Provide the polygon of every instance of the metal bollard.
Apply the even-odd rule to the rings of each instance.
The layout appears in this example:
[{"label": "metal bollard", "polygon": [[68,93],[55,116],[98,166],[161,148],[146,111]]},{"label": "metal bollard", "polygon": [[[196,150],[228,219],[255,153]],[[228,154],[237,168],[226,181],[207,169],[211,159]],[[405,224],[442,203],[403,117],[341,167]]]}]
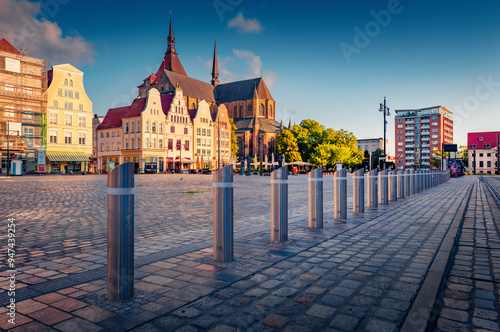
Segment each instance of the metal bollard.
[{"label": "metal bollard", "polygon": [[397,170],[395,170],[390,172],[389,173],[388,183],[389,191],[389,201],[397,201]]},{"label": "metal bollard", "polygon": [[365,209],[364,194],[364,169],[357,170],[353,174],[353,213],[364,213]]},{"label": "metal bollard", "polygon": [[378,203],[381,204],[388,204],[388,184],[389,170],[385,169],[387,170],[380,171],[378,175],[379,184],[378,189]]},{"label": "metal bollard", "polygon": [[403,170],[398,170],[397,173],[397,198],[400,199],[404,198],[405,196],[405,184],[404,180],[405,176],[405,171]]},{"label": "metal bollard", "polygon": [[339,219],[347,219],[347,177],[346,170],[345,168],[338,170],[334,173],[334,218]]},{"label": "metal bollard", "polygon": [[319,229],[323,228],[323,169],[324,168],[320,167],[313,170],[311,170],[308,176],[308,184],[309,218],[309,227]]},{"label": "metal bollard", "polygon": [[108,208],[107,215],[107,243],[108,247],[107,254],[107,298],[114,300],[130,300],[134,298],[134,164],[129,162],[122,164],[115,168],[108,174],[107,189],[107,204]]},{"label": "metal bollard", "polygon": [[423,170],[419,170],[418,178],[419,184],[419,192],[422,192],[424,189],[423,185],[424,183],[424,177]]},{"label": "metal bollard", "polygon": [[413,195],[416,193],[416,171],[412,169],[410,171],[410,194]]},{"label": "metal bollard", "polygon": [[234,233],[233,228],[234,221],[233,214],[233,172],[232,165],[228,165],[216,171],[213,175],[213,260],[219,262],[232,262],[234,249],[233,236]]},{"label": "metal bollard", "polygon": [[412,175],[411,170],[407,169],[405,172],[405,194],[406,196],[410,196],[411,194],[411,181]]},{"label": "metal bollard", "polygon": [[271,241],[282,242],[286,242],[288,239],[288,176],[286,167],[283,167],[271,173]]},{"label": "metal bollard", "polygon": [[375,168],[375,170],[369,171],[367,174],[367,208],[377,208],[378,206],[378,172]]}]

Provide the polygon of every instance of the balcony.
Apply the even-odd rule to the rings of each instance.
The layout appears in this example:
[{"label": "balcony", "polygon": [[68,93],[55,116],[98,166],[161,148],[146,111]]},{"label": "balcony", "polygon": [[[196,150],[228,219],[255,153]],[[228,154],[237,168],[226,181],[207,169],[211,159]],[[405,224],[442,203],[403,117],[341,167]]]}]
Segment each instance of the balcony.
[{"label": "balcony", "polygon": [[414,138],[413,137],[405,139],[405,142],[413,142],[414,140]]},{"label": "balcony", "polygon": [[414,124],[414,120],[412,119],[411,120],[407,120],[406,119],[405,124]]},{"label": "balcony", "polygon": [[427,166],[431,165],[430,164],[429,162],[424,161],[423,160],[421,164]]},{"label": "balcony", "polygon": [[406,161],[405,166],[412,166],[415,164],[412,162],[407,162]]},{"label": "balcony", "polygon": [[430,158],[430,156],[422,156],[421,159],[424,160],[429,160]]},{"label": "balcony", "polygon": [[422,118],[421,123],[430,123],[430,120],[428,119],[423,119]]},{"label": "balcony", "polygon": [[413,126],[406,126],[405,129],[408,130],[414,130],[415,127]]},{"label": "balcony", "polygon": [[407,155],[406,158],[406,160],[414,160],[415,158],[416,157],[412,156]]},{"label": "balcony", "polygon": [[421,128],[422,129],[427,129],[431,127],[427,124],[426,125],[422,125]]},{"label": "balcony", "polygon": [[405,136],[413,136],[414,134],[414,132],[407,132],[406,131]]},{"label": "balcony", "polygon": [[416,146],[412,143],[410,144],[406,144],[405,147],[408,148],[413,148]]}]

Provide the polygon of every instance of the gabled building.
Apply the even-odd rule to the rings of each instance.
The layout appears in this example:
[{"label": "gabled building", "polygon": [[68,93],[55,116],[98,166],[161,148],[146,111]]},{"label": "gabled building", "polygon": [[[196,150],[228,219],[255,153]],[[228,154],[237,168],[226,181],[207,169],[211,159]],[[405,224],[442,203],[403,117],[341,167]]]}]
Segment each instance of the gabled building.
[{"label": "gabled building", "polygon": [[494,132],[476,132],[467,134],[468,140],[467,144],[468,154],[469,172],[476,172],[473,174],[496,174],[499,160],[499,147],[498,143],[500,139],[500,131]]},{"label": "gabled building", "polygon": [[52,173],[88,171],[88,167],[92,153],[93,139],[92,134],[92,103],[85,91],[83,81],[83,72],[69,64],[54,65],[48,73],[49,86],[46,92],[47,100],[47,116],[48,120],[46,133],[47,137],[46,159],[47,171]]},{"label": "gabled building", "polygon": [[194,146],[193,148],[197,169],[210,168],[213,164],[213,157],[215,157],[214,140],[214,124],[209,104],[204,100],[202,100],[196,109],[190,109],[189,111],[193,126],[193,142]]}]

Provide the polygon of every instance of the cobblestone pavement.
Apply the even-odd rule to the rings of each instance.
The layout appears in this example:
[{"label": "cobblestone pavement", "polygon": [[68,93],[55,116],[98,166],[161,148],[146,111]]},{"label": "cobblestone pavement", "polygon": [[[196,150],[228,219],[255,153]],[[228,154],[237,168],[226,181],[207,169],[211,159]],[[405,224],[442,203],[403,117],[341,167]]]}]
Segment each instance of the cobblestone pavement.
[{"label": "cobblestone pavement", "polygon": [[[106,281],[101,269],[105,264],[105,177],[79,176],[59,178],[28,177],[11,181],[2,179],[1,196],[23,189],[31,197],[23,207],[16,206],[16,198],[8,197],[2,215],[15,216],[19,227],[31,234],[22,238],[25,254],[20,268],[27,277],[19,282],[33,289],[17,302],[16,327],[6,323],[6,308],[0,308],[0,328],[11,328],[15,331],[41,330],[78,331],[166,331],[173,330],[192,331],[203,330],[226,331],[248,330],[323,331],[332,330],[395,331],[400,328],[458,209],[476,180],[472,177],[460,178],[418,194],[361,214],[349,214],[346,221],[334,220],[331,211],[332,185],[325,184],[325,228],[319,231],[307,228],[307,180],[305,176],[292,177],[290,185],[290,218],[289,241],[285,244],[269,243],[269,177],[235,178],[235,261],[231,263],[212,262],[211,176],[166,176],[136,176],[136,241],[135,300],[116,303],[105,298]],[[49,188],[41,198],[34,194],[43,188]],[[21,220],[29,221],[32,225],[21,226]],[[189,195],[186,191],[207,191]],[[75,271],[63,269],[72,267],[80,268]],[[48,244],[35,248],[39,242]]]},{"label": "cobblestone pavement", "polygon": [[[499,286],[500,278],[500,210],[485,184],[476,180],[476,184],[467,210],[452,266],[444,287],[437,302],[439,313],[434,331],[500,331],[500,321],[498,313],[500,312],[500,290]],[[484,181],[490,185],[496,192],[500,194],[500,178],[484,177]]]}]

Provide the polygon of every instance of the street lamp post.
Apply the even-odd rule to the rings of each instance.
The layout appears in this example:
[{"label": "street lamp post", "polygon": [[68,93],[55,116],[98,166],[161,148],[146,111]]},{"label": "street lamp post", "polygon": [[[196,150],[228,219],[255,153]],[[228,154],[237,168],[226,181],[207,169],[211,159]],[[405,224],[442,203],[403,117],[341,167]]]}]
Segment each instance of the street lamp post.
[{"label": "street lamp post", "polygon": [[384,161],[383,165],[384,165],[383,169],[387,168],[386,167],[386,126],[388,122],[386,120],[386,116],[390,116],[390,112],[388,107],[386,105],[386,97],[384,97],[384,100],[383,105],[381,102],[380,105],[379,111],[382,112],[383,112],[384,118],[384,152],[383,159]]}]

